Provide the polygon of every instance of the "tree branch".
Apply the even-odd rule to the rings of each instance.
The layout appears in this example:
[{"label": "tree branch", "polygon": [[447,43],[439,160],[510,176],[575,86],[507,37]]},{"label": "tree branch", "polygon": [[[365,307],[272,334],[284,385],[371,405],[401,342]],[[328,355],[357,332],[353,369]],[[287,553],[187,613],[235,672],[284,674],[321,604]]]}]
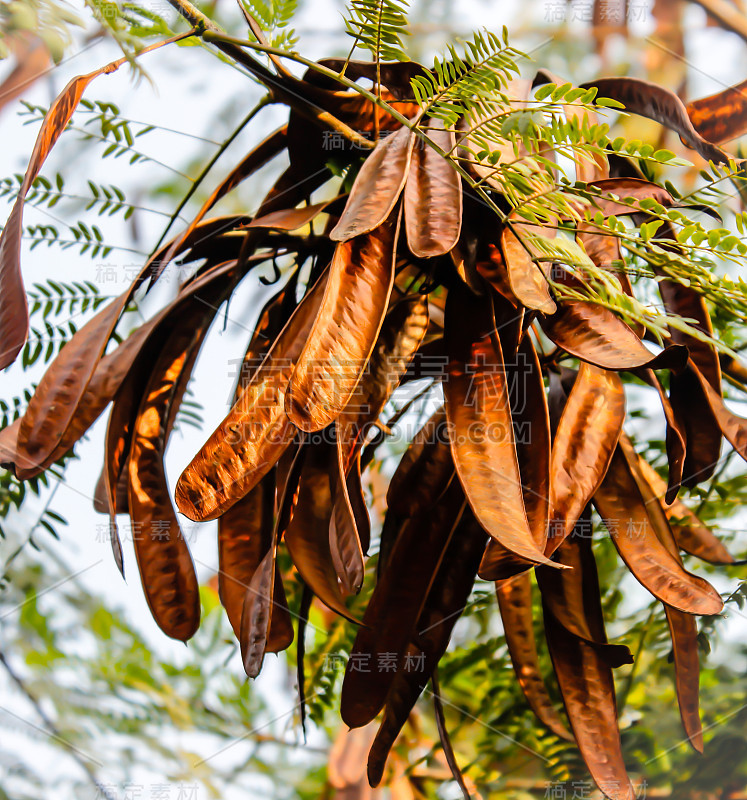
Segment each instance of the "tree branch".
[{"label": "tree branch", "polygon": [[[252,14],[250,14],[242,0],[237,0],[237,4],[249,27],[252,33],[261,45],[269,46],[269,43],[264,34],[261,27]],[[279,74],[291,79],[296,78],[285,66],[277,56],[270,54],[269,58]]]},{"label": "tree branch", "polygon": [[[243,66],[269,88],[273,100],[285,103],[322,128],[335,130],[358,147],[371,150],[375,144],[351,128],[332,114],[321,107],[312,99],[316,88],[294,77],[276,76],[266,67],[246,52],[239,40],[232,39],[215,23],[187,0],[167,0],[187,20],[198,29],[199,33],[205,41],[214,43],[219,50]],[[263,48],[260,44],[258,48],[270,52],[272,48]]]},{"label": "tree branch", "polygon": [[747,42],[747,17],[733,5],[725,0],[691,0],[703,8],[725,28],[737,34]]}]

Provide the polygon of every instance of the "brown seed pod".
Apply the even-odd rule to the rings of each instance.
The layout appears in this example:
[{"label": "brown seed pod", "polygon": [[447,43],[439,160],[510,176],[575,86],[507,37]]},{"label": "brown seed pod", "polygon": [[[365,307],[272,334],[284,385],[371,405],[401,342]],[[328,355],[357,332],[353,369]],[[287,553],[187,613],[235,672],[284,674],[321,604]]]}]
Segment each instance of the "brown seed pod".
[{"label": "brown seed pod", "polygon": [[688,573],[659,540],[649,519],[644,500],[634,479],[622,450],[618,447],[613,456],[604,480],[594,496],[594,503],[608,529],[621,556],[636,579],[658,599],[679,610],[694,614],[718,614],[723,606],[722,599],[716,590],[702,578]]},{"label": "brown seed pod", "polygon": [[329,269],[329,277],[319,311],[291,375],[284,401],[286,413],[290,421],[301,430],[311,432],[323,429],[336,419],[348,403],[365,369],[376,343],[386,312],[394,281],[394,248],[399,227],[398,218],[386,221],[372,232],[339,244]]},{"label": "brown seed pod", "polygon": [[517,555],[533,563],[547,563],[546,559],[534,541],[525,510],[501,346],[496,335],[491,303],[485,299],[476,300],[466,288],[456,287],[449,292],[446,311],[449,357],[449,373],[444,387],[451,449],[459,478],[475,515],[488,534]]},{"label": "brown seed pod", "polygon": [[550,531],[546,551],[549,556],[571,532],[604,478],[621,433],[625,412],[625,396],[622,382],[617,374],[582,363],[570,392],[558,424],[552,449],[550,472]]},{"label": "brown seed pod", "polygon": [[564,723],[552,702],[541,675],[533,625],[532,610],[531,585],[528,572],[496,583],[496,592],[509,654],[517,679],[527,701],[537,717],[545,726],[561,738],[572,741],[573,737]]},{"label": "brown seed pod", "polygon": [[[446,254],[456,245],[460,233],[462,218],[462,191],[460,178],[451,162],[439,154],[429,145],[419,139],[414,148],[408,175],[404,190],[404,207],[405,227],[408,245],[413,254],[423,259]],[[453,131],[444,130],[442,122],[430,119],[425,131],[427,135],[444,153],[450,153],[455,145],[455,136]]]},{"label": "brown seed pod", "polygon": [[303,349],[321,303],[326,280],[324,275],[303,299],[270,349],[264,361],[227,416],[180,476],[176,490],[176,501],[178,509],[192,520],[214,519],[247,494],[272,467],[294,439],[295,430],[286,417],[284,410],[285,390],[293,368]]},{"label": "brown seed pod", "polygon": [[404,127],[380,141],[361,169],[356,178],[345,208],[337,224],[329,234],[333,241],[344,242],[371,232],[383,224],[390,215],[401,193],[407,178],[415,137],[409,129]]},{"label": "brown seed pod", "polygon": [[[350,656],[343,683],[340,703],[341,717],[351,727],[359,727],[373,720],[385,702],[396,673],[375,668],[380,658],[394,654],[398,664],[403,660],[421,612],[448,546],[465,508],[464,496],[458,484],[452,483],[439,501],[420,517],[410,518],[394,544],[391,554],[368,604]],[[359,671],[354,665],[366,662],[371,668],[370,672]]]}]

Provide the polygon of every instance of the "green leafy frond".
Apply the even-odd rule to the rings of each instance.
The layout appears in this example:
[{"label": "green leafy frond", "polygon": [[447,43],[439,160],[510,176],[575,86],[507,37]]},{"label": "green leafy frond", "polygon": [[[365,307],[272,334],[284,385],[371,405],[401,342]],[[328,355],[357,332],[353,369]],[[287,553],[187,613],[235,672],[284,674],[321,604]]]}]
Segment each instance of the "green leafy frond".
[{"label": "green leafy frond", "polygon": [[[68,283],[48,280],[43,283],[34,283],[32,289],[27,292],[30,316],[41,320],[31,326],[28,340],[22,353],[22,362],[24,367],[31,366],[41,358],[47,364],[77,331],[77,325],[74,319],[90,310],[95,311],[110,298],[100,294],[99,289],[91,281]],[[62,316],[63,320],[55,319]]]},{"label": "green leafy frond", "polygon": [[100,294],[98,287],[90,281],[68,283],[52,280],[48,280],[43,283],[34,283],[33,288],[28,291],[29,309],[31,316],[40,315],[46,320],[51,316],[58,316],[64,313],[69,315],[86,312],[89,308],[95,310],[103,303],[112,298]]},{"label": "green leafy frond", "polygon": [[503,91],[509,82],[519,71],[515,60],[524,54],[509,46],[505,27],[501,36],[487,30],[474,32],[472,40],[466,42],[461,53],[452,45],[447,46],[448,56],[444,58],[435,58],[432,72],[413,79],[412,86],[416,100],[420,104],[423,114],[441,119],[449,127],[455,126],[459,119],[471,112],[490,114],[498,103],[508,104],[508,100]]},{"label": "green leafy frond", "polygon": [[[65,191],[65,182],[63,176],[57,172],[53,181],[41,174],[35,179],[25,199],[26,204],[37,207],[51,209],[62,200],[74,201],[87,211],[95,209],[99,216],[112,216],[123,212],[124,219],[128,219],[136,209],[153,211],[159,214],[153,209],[146,209],[127,202],[124,192],[114,185],[98,184],[91,180],[87,181],[88,194],[78,194]],[[14,201],[23,182],[23,175],[18,174],[0,179],[0,197],[5,197],[10,201]]]},{"label": "green leafy frond", "polygon": [[356,46],[371,52],[374,62],[387,61],[408,61],[402,37],[409,35],[407,14],[408,4],[407,0],[351,0],[345,20],[346,30],[355,40]]},{"label": "green leafy frond", "polygon": [[164,18],[152,10],[134,2],[119,3],[114,0],[84,0],[86,6],[103,29],[117,44],[137,76],[147,77],[147,73],[134,56],[144,45],[146,40],[156,37],[168,37],[174,33]]},{"label": "green leafy frond", "polygon": [[[657,280],[666,278],[696,289],[707,301],[735,319],[747,317],[747,283],[713,264],[739,265],[747,251],[744,218],[736,213],[735,224],[740,237],[727,227],[708,227],[692,214],[705,211],[716,217],[730,195],[720,187],[739,178],[740,165],[734,162],[700,171],[704,184],[684,198],[665,180],[678,207],[666,208],[652,199],[642,199],[634,206],[647,217],[632,224],[612,216],[605,218],[594,206],[595,189],[577,180],[569,164],[607,158],[610,152],[635,161],[646,178],[661,183],[661,172],[691,165],[668,150],[659,149],[638,140],[610,139],[608,123],[590,123],[583,110],[594,111],[612,105],[604,98],[596,98],[596,90],[575,89],[571,84],[541,86],[532,100],[513,99],[496,77],[488,75],[484,83],[455,91],[450,87],[434,88],[441,74],[451,75],[442,63],[429,79],[418,79],[414,85],[431,89],[420,99],[424,110],[454,126],[462,117],[460,149],[448,155],[468,169],[468,180],[478,191],[497,190],[509,205],[511,220],[538,264],[562,263],[582,280],[583,289],[552,284],[558,296],[588,300],[608,308],[630,322],[643,325],[664,344],[672,328],[714,345],[714,341],[682,318],[662,314],[660,310],[625,294],[614,274],[597,268],[573,237],[580,221],[592,226],[600,235],[616,237],[628,258],[627,273]],[[534,235],[526,225],[541,225],[561,234],[553,238]],[[579,114],[567,115],[563,107],[573,102]],[[729,345],[715,344],[725,353]]]},{"label": "green leafy frond", "polygon": [[115,248],[105,243],[101,230],[95,225],[88,225],[83,221],[78,221],[75,225],[67,226],[67,232],[72,238],[64,238],[56,226],[40,224],[27,226],[23,238],[30,241],[30,250],[34,249],[42,244],[49,246],[59,246],[63,249],[78,248],[81,254],[87,253],[93,258],[97,256],[106,257]]},{"label": "green leafy frond", "polygon": [[128,25],[127,32],[128,36],[136,39],[152,37],[168,37],[174,33],[164,18],[149,8],[141,6],[135,3],[122,3],[121,8],[120,19]]},{"label": "green leafy frond", "polygon": [[296,13],[298,6],[298,0],[242,0],[244,7],[253,16],[265,33],[270,46],[280,49],[293,49],[298,40],[295,30],[289,26]]},{"label": "green leafy frond", "polygon": [[[90,114],[83,127],[77,127],[72,119],[67,129],[81,133],[84,140],[98,141],[105,146],[102,158],[112,157],[118,158],[128,153],[130,164],[148,161],[157,162],[135,148],[134,144],[136,139],[154,130],[153,126],[141,123],[134,123],[119,116],[119,109],[115,104],[99,101],[93,102],[82,99],[77,113]],[[49,109],[42,106],[32,104],[22,100],[22,104],[26,110],[18,114],[27,117],[23,124],[41,123]]]},{"label": "green leafy frond", "polygon": [[65,323],[57,325],[45,321],[42,328],[31,326],[28,339],[22,352],[21,360],[24,368],[34,365],[41,360],[43,364],[48,364],[77,331],[75,323],[70,320]]}]

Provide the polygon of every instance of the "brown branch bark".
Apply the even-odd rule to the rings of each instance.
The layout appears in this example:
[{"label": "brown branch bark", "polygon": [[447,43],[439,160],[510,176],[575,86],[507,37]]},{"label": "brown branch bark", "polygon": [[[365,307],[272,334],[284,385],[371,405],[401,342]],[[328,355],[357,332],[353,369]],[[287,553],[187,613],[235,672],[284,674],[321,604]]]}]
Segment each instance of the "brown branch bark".
[{"label": "brown branch bark", "polygon": [[747,42],[747,17],[734,6],[726,0],[691,0],[703,8],[725,28],[737,34]]},{"label": "brown branch bark", "polygon": [[[261,27],[253,15],[249,13],[242,0],[237,0],[237,4],[249,27],[252,33],[261,45],[270,46]],[[270,59],[279,74],[291,79],[294,77],[278,57],[273,54],[269,54]]]},{"label": "brown branch bark", "polygon": [[358,133],[325,109],[320,104],[324,99],[324,91],[292,76],[277,76],[238,45],[226,40],[228,38],[222,29],[188,0],[167,0],[186,20],[199,29],[200,34],[213,34],[202,38],[213,43],[222,52],[244,67],[267,87],[273,100],[288,105],[322,128],[334,130],[359,147],[369,149],[375,146],[372,142]]}]

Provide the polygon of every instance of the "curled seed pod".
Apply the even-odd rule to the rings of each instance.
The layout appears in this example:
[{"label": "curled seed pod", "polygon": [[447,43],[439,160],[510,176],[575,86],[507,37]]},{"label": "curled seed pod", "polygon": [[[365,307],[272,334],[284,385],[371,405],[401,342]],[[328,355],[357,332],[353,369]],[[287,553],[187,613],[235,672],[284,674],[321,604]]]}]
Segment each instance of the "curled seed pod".
[{"label": "curled seed pod", "polygon": [[[506,360],[506,368],[517,457],[527,518],[534,541],[538,548],[544,551],[547,543],[549,511],[550,479],[550,421],[541,368],[531,337],[525,335],[511,357]],[[518,557],[495,539],[490,540],[480,567],[480,577],[490,580],[506,579],[533,566],[525,559]]]},{"label": "curled seed pod", "polygon": [[134,532],[133,540],[142,583],[149,606],[157,623],[166,634],[176,639],[187,640],[196,632],[200,620],[199,586],[187,544],[173,508],[165,472],[164,457],[169,434],[173,425],[174,409],[180,400],[188,379],[184,372],[191,370],[210,323],[219,306],[209,304],[199,318],[194,307],[171,330],[169,338],[152,366],[132,427],[127,466],[129,511]]}]

